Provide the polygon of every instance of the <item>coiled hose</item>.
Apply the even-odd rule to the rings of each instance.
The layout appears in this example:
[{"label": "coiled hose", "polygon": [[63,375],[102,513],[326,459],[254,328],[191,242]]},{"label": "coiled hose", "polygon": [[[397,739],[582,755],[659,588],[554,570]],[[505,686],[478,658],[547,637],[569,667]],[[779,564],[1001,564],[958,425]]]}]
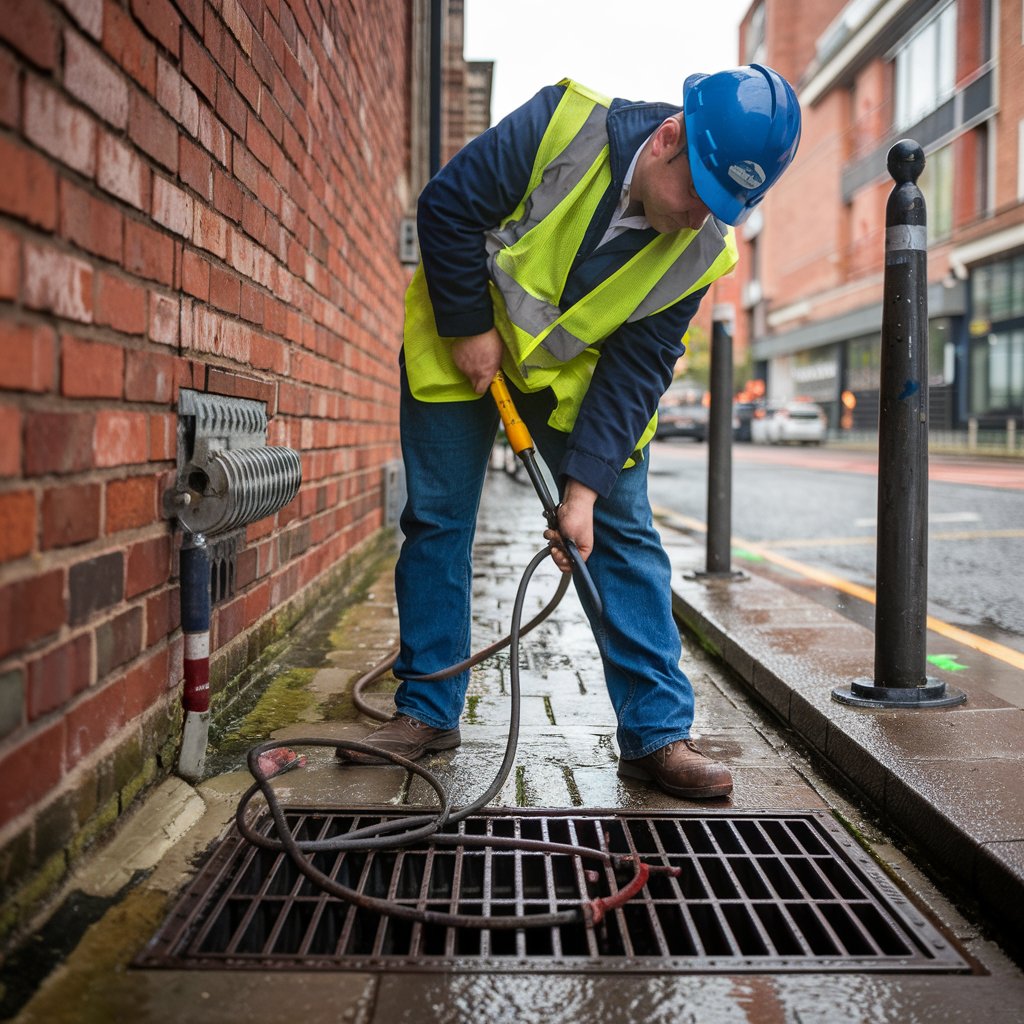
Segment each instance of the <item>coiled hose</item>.
[{"label": "coiled hose", "polygon": [[[650,873],[679,875],[679,868],[647,864],[630,855],[617,855],[582,846],[508,837],[459,835],[441,832],[445,827],[460,822],[485,806],[501,790],[514,764],[520,725],[520,693],[519,648],[521,637],[543,622],[561,601],[571,577],[564,573],[550,602],[525,626],[521,625],[523,605],[530,580],[540,564],[550,555],[547,547],[536,554],[525,571],[516,594],[508,636],[445,670],[414,678],[420,681],[436,681],[458,674],[508,646],[510,650],[510,724],[504,757],[493,781],[479,797],[461,808],[453,809],[451,795],[435,775],[413,761],[362,742],[318,737],[289,739],[289,746],[341,748],[382,757],[421,777],[437,794],[439,804],[436,813],[405,817],[355,829],[343,835],[319,840],[296,840],[269,780],[299,763],[268,774],[260,766],[260,755],[281,746],[280,741],[269,740],[250,749],[246,761],[255,781],[242,797],[235,814],[240,834],[251,843],[266,850],[286,853],[303,876],[323,891],[365,909],[405,920],[448,927],[507,930],[528,927],[554,927],[582,922],[589,928],[599,924],[607,911],[627,901],[643,887]],[[343,885],[320,871],[306,854],[391,849],[424,840],[440,845],[523,849],[597,860],[616,868],[631,866],[635,875],[613,896],[591,900],[574,909],[540,915],[488,916],[458,914],[414,908],[362,893]],[[353,701],[361,712],[377,720],[391,717],[368,705],[360,691],[393,666],[398,652],[392,652],[354,683]],[[258,792],[263,795],[275,825],[276,836],[258,834],[246,821],[247,808]]]}]

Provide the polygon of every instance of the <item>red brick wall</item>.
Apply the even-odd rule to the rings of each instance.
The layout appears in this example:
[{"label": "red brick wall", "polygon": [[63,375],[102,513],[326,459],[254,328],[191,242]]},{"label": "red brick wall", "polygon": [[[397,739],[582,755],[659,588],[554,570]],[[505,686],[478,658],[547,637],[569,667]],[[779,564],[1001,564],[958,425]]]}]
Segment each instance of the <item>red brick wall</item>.
[{"label": "red brick wall", "polygon": [[1024,213],[1019,200],[1019,180],[1018,135],[1020,122],[1024,119],[1024,92],[1020,85],[1024,78],[1024,47],[1021,40],[1023,17],[1021,0],[1005,0],[998,7],[999,54],[998,98],[999,110],[994,120],[995,129],[995,174],[993,202],[994,210],[1002,218],[992,227],[1000,228],[1021,223],[1024,218]]},{"label": "red brick wall", "polygon": [[832,93],[813,107],[804,106],[800,148],[792,166],[764,201],[765,228],[762,239],[762,281],[764,296],[773,311],[801,301],[808,300],[840,282],[845,258],[846,229],[841,215],[843,208],[839,191],[839,171],[842,166],[849,126],[849,102],[846,93]]},{"label": "red brick wall", "polygon": [[269,441],[301,450],[304,482],[298,498],[274,518],[251,527],[239,569],[239,593],[214,614],[213,641],[219,649],[306,592],[382,527],[381,467],[397,455],[396,364],[406,272],[397,261],[397,228],[408,192],[409,5],[336,0],[0,0],[0,546],[0,885],[10,887],[14,863],[38,869],[52,852],[34,822],[55,806],[81,828],[111,799],[126,801],[102,770],[116,752],[137,747],[140,770],[173,735],[181,672],[176,539],[159,513],[161,493],[173,477],[179,387],[265,400],[271,417]]},{"label": "red brick wall", "polygon": [[[765,224],[757,243],[760,247],[760,283],[764,306],[761,312],[786,305],[806,290],[813,294],[820,285],[820,276],[835,272],[836,237],[822,237],[820,230],[820,206],[832,200],[822,185],[822,168],[810,154],[815,145],[813,113],[803,110],[803,135],[795,162],[761,204]],[[815,53],[816,41],[843,6],[842,0],[829,0],[810,5],[794,0],[765,0],[765,52],[759,59],[779,72],[797,87]],[[714,301],[735,304],[737,316],[734,337],[734,351],[737,364],[746,359],[751,340],[752,309],[742,308],[744,291],[748,288],[752,274],[750,246],[743,227],[737,231],[740,262],[732,278],[715,287]],[[746,52],[746,41],[756,4],[751,4],[740,27],[740,56]],[[795,239],[818,238],[813,255],[809,255]],[[843,119],[842,111],[829,111],[826,131],[836,131],[836,119]]]}]

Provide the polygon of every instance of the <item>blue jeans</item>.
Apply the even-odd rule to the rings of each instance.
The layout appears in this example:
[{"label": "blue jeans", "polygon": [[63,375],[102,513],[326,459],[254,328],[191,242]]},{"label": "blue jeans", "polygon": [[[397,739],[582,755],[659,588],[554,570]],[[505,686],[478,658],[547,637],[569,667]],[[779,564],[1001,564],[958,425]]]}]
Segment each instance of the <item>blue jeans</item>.
[{"label": "blue jeans", "polygon": [[[404,677],[438,671],[470,656],[472,547],[483,484],[498,423],[497,409],[488,394],[475,402],[425,403],[413,399],[402,367],[401,434],[408,498],[400,523],[405,537],[396,570],[396,588],[402,646],[393,672],[402,681],[395,696],[398,710],[436,728],[451,729],[458,725],[469,680],[468,671],[447,681],[417,683]],[[607,688],[618,722],[617,738],[621,756],[633,760],[689,735],[694,713],[693,687],[679,666],[682,645],[671,611],[670,565],[654,526],[647,494],[647,461],[621,473],[609,497],[597,499],[594,511],[594,550],[586,563],[604,604],[604,618],[593,625],[601,654]],[[523,394],[512,390],[516,405],[547,465],[557,471],[568,436],[546,425],[553,401],[550,392]]]}]

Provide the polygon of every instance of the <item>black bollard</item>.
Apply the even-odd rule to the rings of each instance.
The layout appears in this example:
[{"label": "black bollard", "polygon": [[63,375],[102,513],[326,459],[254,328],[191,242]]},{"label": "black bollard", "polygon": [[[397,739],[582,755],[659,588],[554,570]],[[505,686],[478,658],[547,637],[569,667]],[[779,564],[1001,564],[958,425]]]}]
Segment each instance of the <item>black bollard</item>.
[{"label": "black bollard", "polygon": [[698,579],[714,578],[747,579],[744,573],[731,571],[731,495],[732,473],[732,427],[733,409],[732,306],[722,305],[713,309],[710,369],[710,404],[708,420],[708,472],[706,558],[706,572],[693,574]]},{"label": "black bollard", "polygon": [[880,389],[874,680],[857,680],[848,688],[834,688],[833,698],[843,703],[874,707],[936,707],[963,703],[966,695],[926,675],[928,502],[928,341],[926,212],[924,198],[916,183],[925,163],[922,147],[912,140],[901,140],[890,149],[886,166],[896,183],[887,202]]}]

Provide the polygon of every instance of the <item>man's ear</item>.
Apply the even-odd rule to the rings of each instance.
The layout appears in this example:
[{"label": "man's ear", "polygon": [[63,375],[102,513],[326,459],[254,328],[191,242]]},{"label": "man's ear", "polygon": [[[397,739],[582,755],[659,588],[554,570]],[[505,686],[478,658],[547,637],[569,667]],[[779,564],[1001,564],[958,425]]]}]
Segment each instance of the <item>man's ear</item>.
[{"label": "man's ear", "polygon": [[679,119],[675,117],[669,117],[659,126],[652,141],[653,155],[657,157],[664,156],[670,157],[677,152],[681,144],[682,136],[682,129]]}]

